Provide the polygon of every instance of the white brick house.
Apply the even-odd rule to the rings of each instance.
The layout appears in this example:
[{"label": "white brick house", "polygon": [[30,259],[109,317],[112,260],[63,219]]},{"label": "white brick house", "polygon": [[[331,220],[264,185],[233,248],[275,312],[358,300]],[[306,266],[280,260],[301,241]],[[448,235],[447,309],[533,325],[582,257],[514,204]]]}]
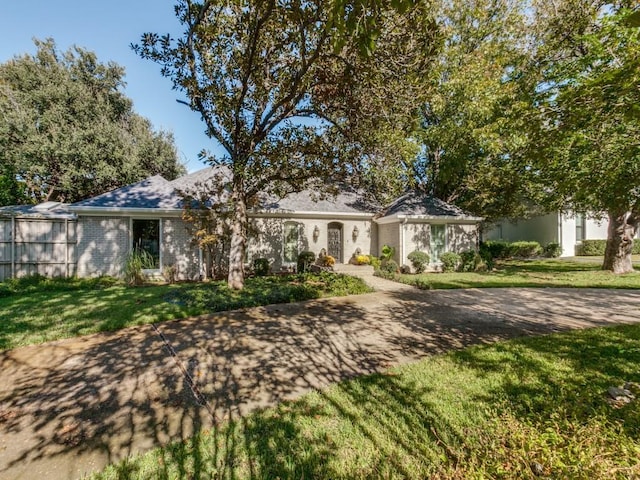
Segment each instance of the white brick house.
[{"label": "white brick house", "polygon": [[[356,253],[379,255],[384,244],[395,247],[397,263],[406,264],[408,254],[415,250],[426,251],[436,262],[441,252],[477,249],[479,218],[467,215],[455,207],[421,194],[409,193],[384,209],[366,202],[355,190],[345,187],[337,196],[313,200],[313,192],[308,191],[290,195],[280,200],[269,200],[250,212],[250,220],[256,233],[249,238],[247,263],[258,257],[269,258],[273,269],[294,265],[298,253],[305,250],[333,255],[338,263],[347,263]],[[127,255],[135,245],[152,254],[157,272],[170,265],[176,267],[179,279],[199,279],[203,272],[203,255],[194,243],[188,226],[182,219],[182,198],[176,190],[185,190],[211,177],[213,169],[207,168],[170,182],[158,176],[70,205],[58,205],[54,208],[75,221],[73,257],[74,273],[81,277],[104,275],[120,276]],[[13,266],[0,279],[25,274],[15,258],[15,235],[10,218],[18,218],[6,207],[0,209],[4,243],[0,242],[0,263]],[[48,271],[35,266],[37,272],[44,273]],[[21,212],[23,216],[37,214]],[[37,264],[36,257],[31,262]]]}]

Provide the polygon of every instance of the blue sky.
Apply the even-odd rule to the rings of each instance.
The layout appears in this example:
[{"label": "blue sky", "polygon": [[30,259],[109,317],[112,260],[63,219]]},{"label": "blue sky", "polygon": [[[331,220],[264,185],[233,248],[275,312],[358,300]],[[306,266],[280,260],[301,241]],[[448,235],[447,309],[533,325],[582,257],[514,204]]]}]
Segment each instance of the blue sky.
[{"label": "blue sky", "polygon": [[23,1],[1,0],[0,5],[0,64],[18,54],[35,53],[35,48],[32,39],[52,37],[60,50],[66,50],[74,44],[95,52],[101,62],[113,61],[126,68],[126,85],[125,94],[134,101],[134,109],[140,114],[150,119],[154,126],[173,132],[181,161],[191,171],[203,168],[196,155],[204,148],[219,154],[221,149],[204,135],[204,126],[198,115],[175,101],[183,95],[171,89],[171,80],[161,77],[159,66],[149,61],[140,59],[132,51],[128,45],[138,42],[142,33],[149,32],[178,34],[183,30],[174,15],[173,2],[162,0],[109,0],[105,1],[85,0],[39,0]]}]

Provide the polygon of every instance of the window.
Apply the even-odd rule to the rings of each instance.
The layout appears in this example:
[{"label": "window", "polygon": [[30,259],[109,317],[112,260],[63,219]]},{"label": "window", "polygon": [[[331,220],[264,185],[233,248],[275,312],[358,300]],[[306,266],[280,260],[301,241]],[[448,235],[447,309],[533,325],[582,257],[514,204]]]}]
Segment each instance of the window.
[{"label": "window", "polygon": [[149,254],[153,260],[153,268],[158,269],[160,268],[160,220],[152,220],[132,219],[132,238],[133,242],[132,249],[139,252],[145,252]]},{"label": "window", "polygon": [[290,222],[286,222],[284,226],[284,254],[283,256],[284,262],[291,263],[296,263],[298,255],[299,231],[298,224]]},{"label": "window", "polygon": [[440,261],[440,257],[446,250],[446,225],[442,224],[433,225],[433,223],[430,227],[430,243],[431,263],[437,263]]},{"label": "window", "polygon": [[582,213],[578,213],[575,215],[576,235],[576,242],[580,242],[585,240],[585,215]]}]

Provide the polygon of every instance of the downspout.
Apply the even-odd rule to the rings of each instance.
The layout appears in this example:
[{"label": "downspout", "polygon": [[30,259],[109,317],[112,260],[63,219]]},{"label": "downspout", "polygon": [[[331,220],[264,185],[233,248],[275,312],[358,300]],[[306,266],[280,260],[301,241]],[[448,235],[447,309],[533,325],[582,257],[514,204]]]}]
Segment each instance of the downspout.
[{"label": "downspout", "polygon": [[16,226],[15,217],[16,216],[12,216],[11,219],[12,245],[11,243],[11,278],[15,278],[16,272],[16,250],[15,252],[16,239],[15,224]]},{"label": "downspout", "polygon": [[400,266],[404,265],[405,253],[405,227],[407,223],[408,219],[405,217],[402,223],[400,224],[401,228],[401,232],[400,259],[399,257],[400,262]]},{"label": "downspout", "polygon": [[69,235],[68,220],[69,219],[65,218],[65,278],[68,278],[69,276]]},{"label": "downspout", "polygon": [[558,231],[558,245],[559,243],[561,250],[561,254],[559,255],[563,256],[564,251],[563,236],[563,223],[562,212],[558,212],[558,223],[557,227]]},{"label": "downspout", "polygon": [[202,264],[203,260],[202,249],[201,246],[198,250],[198,268],[200,280],[203,280],[203,269]]}]

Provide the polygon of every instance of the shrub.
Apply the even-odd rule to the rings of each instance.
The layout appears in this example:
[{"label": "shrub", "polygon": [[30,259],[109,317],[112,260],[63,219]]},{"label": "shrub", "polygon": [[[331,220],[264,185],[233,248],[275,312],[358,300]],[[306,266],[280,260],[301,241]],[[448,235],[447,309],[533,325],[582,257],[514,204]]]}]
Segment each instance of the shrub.
[{"label": "shrub", "polygon": [[606,240],[583,240],[579,246],[577,250],[577,254],[583,256],[602,256],[605,254],[606,244]]},{"label": "shrub", "polygon": [[125,261],[124,276],[125,281],[129,286],[140,285],[144,282],[145,278],[144,270],[154,268],[154,259],[148,252],[139,250],[132,250],[127,256]]},{"label": "shrub", "polygon": [[445,252],[440,256],[440,260],[442,265],[442,272],[451,272],[456,271],[461,263],[461,257],[459,254],[452,252]]},{"label": "shrub", "polygon": [[380,268],[381,264],[381,262],[379,258],[372,255],[368,255],[369,260],[369,264],[373,266],[376,270]]},{"label": "shrub", "polygon": [[407,257],[411,263],[416,273],[420,274],[424,272],[430,261],[430,257],[427,253],[416,250],[410,253]]},{"label": "shrub", "polygon": [[[265,276],[269,274],[270,269],[269,260],[266,258],[256,258],[253,262],[253,269],[256,276]],[[298,260],[299,262],[299,257]]]},{"label": "shrub", "polygon": [[490,258],[491,260],[508,258],[510,254],[509,247],[509,243],[505,241],[488,241],[480,243],[480,252],[484,259]]},{"label": "shrub", "polygon": [[381,264],[380,270],[385,273],[390,274],[394,274],[398,273],[399,269],[399,267],[397,263],[393,260],[386,260],[388,261],[383,261]]},{"label": "shrub", "polygon": [[370,263],[370,257],[366,255],[357,255],[355,258],[355,263],[358,265],[369,265]]},{"label": "shrub", "polygon": [[308,272],[311,265],[315,262],[316,256],[314,252],[308,251],[303,251],[298,254],[297,260],[297,273],[303,273]]},{"label": "shrub", "polygon": [[474,250],[468,250],[460,253],[460,264],[458,268],[461,271],[465,272],[476,271],[486,269],[486,265],[479,253]]},{"label": "shrub", "polygon": [[544,256],[548,258],[556,258],[561,256],[562,252],[562,248],[560,244],[556,242],[552,242],[543,247],[543,252]]},{"label": "shrub", "polygon": [[317,264],[324,267],[332,267],[335,263],[335,259],[333,256],[329,255],[325,255],[323,256],[319,256],[318,259]]},{"label": "shrub", "polygon": [[640,255],[640,239],[634,239],[634,241],[632,249],[632,254],[636,255]]},{"label": "shrub", "polygon": [[388,261],[392,259],[395,254],[395,248],[388,245],[384,245],[381,250],[381,254],[380,258],[382,262]]},{"label": "shrub", "polygon": [[518,241],[510,244],[509,247],[509,252],[511,257],[528,258],[534,257],[538,255],[542,252],[542,248],[539,242],[533,241]]},{"label": "shrub", "polygon": [[407,265],[404,265],[400,266],[400,273],[403,274],[410,274],[411,272],[411,267]]}]

